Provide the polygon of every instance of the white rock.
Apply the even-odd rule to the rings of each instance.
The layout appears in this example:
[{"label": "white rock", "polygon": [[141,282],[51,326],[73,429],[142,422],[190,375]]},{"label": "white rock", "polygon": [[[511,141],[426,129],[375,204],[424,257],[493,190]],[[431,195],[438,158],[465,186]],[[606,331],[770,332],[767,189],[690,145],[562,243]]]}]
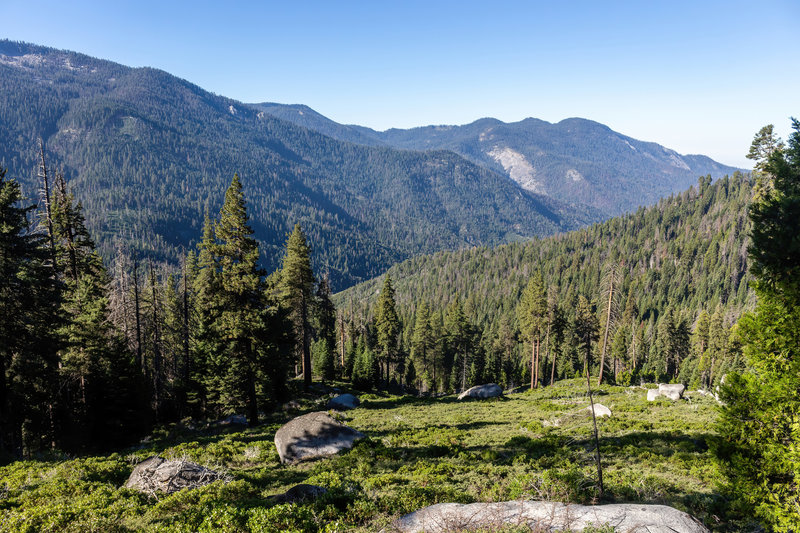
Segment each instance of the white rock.
[{"label": "white rock", "polygon": [[691,516],[671,507],[659,505],[631,504],[617,504],[588,506],[539,501],[509,501],[510,502],[464,504],[446,503],[433,505],[401,517],[383,531],[406,533],[443,533],[455,531],[489,530],[513,526],[528,527],[536,531],[568,530],[581,531],[588,526],[597,527],[610,524],[618,531],[629,533],[708,533],[709,530]]},{"label": "white rock", "polygon": [[685,386],[682,384],[660,384],[658,389],[660,394],[674,401],[681,399],[683,394],[685,390]]},{"label": "white rock", "polygon": [[[594,408],[595,416],[599,418],[602,417],[609,417],[613,414],[610,409],[602,404],[598,403],[594,403]],[[590,405],[583,409],[591,415],[592,410],[592,406]]]},{"label": "white rock", "polygon": [[489,384],[475,386],[461,393],[458,397],[459,401],[467,398],[477,398],[481,399],[502,396],[502,388],[496,384],[491,383]]},{"label": "white rock", "polygon": [[681,399],[686,387],[682,384],[659,384],[657,389],[648,389],[647,397],[648,401],[653,401],[660,397],[665,397],[673,401]]}]

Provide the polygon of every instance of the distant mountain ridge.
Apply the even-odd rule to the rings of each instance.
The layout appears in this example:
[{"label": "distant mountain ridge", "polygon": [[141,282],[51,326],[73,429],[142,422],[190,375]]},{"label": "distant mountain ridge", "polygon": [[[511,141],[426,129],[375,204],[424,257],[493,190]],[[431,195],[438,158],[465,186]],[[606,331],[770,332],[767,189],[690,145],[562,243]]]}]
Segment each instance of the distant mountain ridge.
[{"label": "distant mountain ridge", "polygon": [[38,138],[45,140],[50,164],[60,166],[84,208],[88,225],[105,257],[112,256],[118,242],[152,257],[176,263],[182,252],[199,239],[204,210],[216,214],[235,171],[243,178],[251,223],[262,246],[263,261],[268,270],[278,266],[287,233],[297,221],[303,225],[312,246],[315,271],[328,273],[336,290],[376,275],[395,263],[419,253],[512,241],[571,229],[599,219],[597,212],[522,190],[503,176],[445,150],[422,152],[344,142],[222,96],[218,96],[158,69],[132,68],[80,54],[16,42],[0,41],[0,163],[19,179],[29,197],[37,195]]},{"label": "distant mountain ridge", "polygon": [[358,126],[338,124],[306,106],[273,104],[254,105],[265,112],[344,141],[374,146],[382,145],[411,150],[450,150],[483,167],[506,175],[526,190],[562,201],[584,204],[596,208],[607,217],[631,211],[638,207],[655,203],[658,199],[686,189],[703,174],[718,178],[741,169],[720,164],[703,155],[683,155],[655,143],[640,141],[618,133],[599,123],[581,118],[566,119],[554,124],[531,117],[511,124],[492,118],[484,118],[463,126],[428,126],[410,129],[391,129],[381,132]]}]

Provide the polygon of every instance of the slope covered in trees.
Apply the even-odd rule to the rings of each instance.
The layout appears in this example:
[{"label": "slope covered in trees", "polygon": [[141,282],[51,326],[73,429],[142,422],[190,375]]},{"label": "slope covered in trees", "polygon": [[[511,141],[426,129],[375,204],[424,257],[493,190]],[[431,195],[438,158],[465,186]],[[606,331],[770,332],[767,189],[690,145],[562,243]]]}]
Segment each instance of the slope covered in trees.
[{"label": "slope covered in trees", "polygon": [[[310,383],[308,352],[309,332],[292,327],[298,306],[283,287],[308,284],[309,301],[302,302],[304,319],[309,322],[318,317],[318,307],[332,313],[328,295],[309,292],[314,281],[307,247],[297,252],[289,241],[283,267],[269,275],[258,266],[259,250],[251,226],[240,176],[234,175],[217,218],[207,214],[198,250],[183,257],[179,274],[141,260],[137,252],[119,247],[109,273],[104,266],[85,223],[83,208],[70,192],[60,172],[54,172],[42,158],[40,173],[46,192],[44,205],[38,210],[22,197],[19,184],[0,169],[0,392],[0,462],[58,449],[73,453],[127,444],[154,425],[186,418],[211,419],[244,412],[250,425],[258,425],[259,416],[287,397],[292,366],[301,362],[292,357],[299,351]],[[291,261],[305,263],[307,273],[297,273]]]},{"label": "slope covered in trees", "polygon": [[[436,373],[444,378],[423,388],[460,389],[460,384],[448,380],[458,351],[447,347],[454,323],[465,320],[472,352],[466,355],[475,364],[471,384],[492,379],[507,385],[533,382],[531,371],[544,383],[552,377],[574,376],[587,362],[578,348],[580,327],[575,310],[582,299],[596,318],[600,342],[593,343],[595,355],[588,362],[595,377],[602,373],[612,379],[629,381],[639,375],[655,379],[679,379],[697,386],[713,386],[728,367],[739,364],[734,338],[729,333],[742,310],[752,305],[747,272],[748,204],[752,195],[752,179],[739,173],[713,183],[705,176],[687,192],[660,201],[656,206],[570,233],[526,243],[514,243],[494,248],[480,247],[413,258],[390,269],[403,330],[401,346],[412,355],[421,315],[432,315],[433,338],[445,339]],[[345,316],[366,332],[368,348],[372,314],[382,277],[337,294],[335,300]],[[541,276],[538,289],[525,288],[537,276]],[[539,354],[533,366],[531,354]],[[525,296],[531,290],[540,296]]]},{"label": "slope covered in trees", "polygon": [[736,169],[716,162],[703,155],[683,155],[655,143],[640,141],[613,131],[606,126],[589,120],[572,118],[554,124],[531,118],[515,123],[506,123],[488,117],[463,126],[429,126],[410,129],[392,129],[382,132],[363,127],[337,124],[304,105],[257,104],[257,108],[277,117],[342,140],[367,145],[381,145],[412,150],[450,150],[485,168],[509,176],[523,187],[559,200],[589,205],[610,217],[655,203],[658,199],[686,189],[701,175],[709,174],[714,178],[733,173]]},{"label": "slope covered in trees", "polygon": [[394,263],[415,254],[472,245],[498,243],[570,229],[597,219],[596,213],[524,191],[504,176],[471,163],[450,151],[418,152],[381,147],[368,147],[342,142],[276,118],[233,100],[213,95],[185,81],[148,67],[135,69],[77,54],[2,40],[0,50],[0,162],[19,180],[25,195],[35,197],[39,186],[35,173],[39,138],[43,138],[49,156],[62,162],[64,177],[86,210],[86,223],[106,260],[112,256],[117,239],[148,255],[177,264],[181,253],[198,235],[206,206],[221,204],[228,177],[237,171],[245,183],[255,238],[261,242],[262,263],[270,270],[277,267],[284,238],[296,223],[301,223],[314,245],[312,251],[315,269],[329,272],[332,286],[339,289],[378,274]]}]

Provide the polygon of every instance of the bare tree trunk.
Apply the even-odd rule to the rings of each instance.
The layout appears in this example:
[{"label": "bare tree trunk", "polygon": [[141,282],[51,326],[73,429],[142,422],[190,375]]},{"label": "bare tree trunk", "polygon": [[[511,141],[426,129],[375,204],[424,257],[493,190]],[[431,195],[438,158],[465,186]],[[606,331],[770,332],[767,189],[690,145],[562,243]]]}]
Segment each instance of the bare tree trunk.
[{"label": "bare tree trunk", "polygon": [[534,367],[536,364],[536,340],[531,337],[531,390],[533,390],[533,381],[535,378]]},{"label": "bare tree trunk", "polygon": [[467,361],[467,354],[466,349],[465,349],[462,356],[463,356],[463,361],[462,380],[461,391],[467,390],[466,389],[466,383]]},{"label": "bare tree trunk", "polygon": [[613,291],[614,284],[612,279],[609,286],[609,289],[606,324],[600,362],[599,375],[597,384],[598,386],[602,383],[603,377],[605,357],[610,326],[611,311]]},{"label": "bare tree trunk", "polygon": [[181,367],[181,376],[183,383],[180,401],[180,410],[185,409],[187,401],[186,398],[189,385],[190,375],[190,359],[189,324],[189,317],[188,274],[186,266],[186,256],[184,256],[183,267],[183,297],[182,330],[183,352],[183,359]]},{"label": "bare tree trunk", "polygon": [[254,427],[258,425],[258,408],[257,403],[256,380],[253,365],[253,350],[250,342],[246,341],[248,349],[247,358],[247,377],[246,375],[247,385],[246,401],[248,425],[250,427]]},{"label": "bare tree trunk", "polygon": [[[548,321],[548,328],[546,333],[545,348],[545,359],[547,362],[550,358],[550,351],[549,338],[551,327],[551,325]],[[550,384],[552,385],[552,376]],[[544,370],[546,373],[546,366]]]},{"label": "bare tree trunk", "polygon": [[43,182],[43,197],[44,201],[48,234],[48,243],[49,245],[53,271],[56,272],[57,268],[54,231],[53,225],[49,182],[47,174],[47,169],[45,160],[43,139],[40,139],[40,163],[39,176]]},{"label": "bare tree trunk", "polygon": [[139,293],[139,258],[134,251],[133,258],[133,313],[136,320],[136,363],[141,371],[143,376],[147,376],[147,371],[142,354],[142,329],[141,306],[141,296]]},{"label": "bare tree trunk", "polygon": [[341,337],[340,346],[340,361],[343,375],[344,374],[345,364],[345,334],[344,315],[342,314],[340,318],[340,339]]},{"label": "bare tree trunk", "polygon": [[304,390],[309,391],[312,381],[312,375],[309,340],[308,321],[308,303],[305,296],[303,294],[301,305],[302,337],[302,347],[303,351],[302,356],[302,363],[304,386]]},{"label": "bare tree trunk", "polygon": [[[77,254],[75,244],[75,236],[73,227],[71,217],[65,217],[66,229],[67,246],[70,265],[70,271],[73,279],[76,283],[78,279]],[[58,190],[57,199],[66,207],[67,197],[66,185],[62,172],[56,172],[56,179]]]},{"label": "bare tree trunk", "polygon": [[[604,493],[600,449],[599,437],[598,433],[595,410],[594,406],[589,374],[587,364],[586,380],[587,378],[587,389],[590,401],[594,432],[594,438],[596,446],[596,463],[598,475],[598,479],[599,497],[602,498]],[[589,355],[587,352],[587,362]]]},{"label": "bare tree trunk", "polygon": [[159,328],[158,303],[158,299],[156,287],[156,278],[152,260],[149,264],[152,302],[153,338],[153,376],[154,398],[154,404],[156,419],[158,419],[161,397],[161,369],[162,361],[160,332]]},{"label": "bare tree trunk", "polygon": [[436,363],[435,356],[434,356],[432,364],[432,373],[433,377],[432,386],[432,393],[435,395],[437,391],[436,372]]}]

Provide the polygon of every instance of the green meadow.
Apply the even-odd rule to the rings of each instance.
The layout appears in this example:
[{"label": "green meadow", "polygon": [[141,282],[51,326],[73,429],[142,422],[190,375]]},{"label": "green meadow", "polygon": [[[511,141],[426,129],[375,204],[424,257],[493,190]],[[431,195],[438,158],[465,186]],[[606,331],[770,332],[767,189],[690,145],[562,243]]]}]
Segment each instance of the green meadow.
[{"label": "green meadow", "polygon": [[[688,512],[714,530],[730,530],[738,527],[726,514],[726,500],[719,492],[720,477],[710,449],[717,412],[716,400],[691,391],[684,400],[647,402],[645,387],[600,386],[594,400],[612,409],[612,417],[598,419],[605,489],[603,500],[598,501],[594,447],[585,384],[578,379],[494,399],[458,401],[454,396],[435,398],[363,394],[361,407],[334,416],[368,436],[351,450],[335,456],[291,466],[281,464],[273,442],[275,431],[294,416],[323,408],[331,393],[305,397],[291,409],[269,416],[262,426],[241,430],[186,421],[160,429],[138,446],[106,456],[71,458],[50,456],[33,461],[17,462],[0,468],[0,529],[13,532],[128,531],[290,531],[294,532],[377,531],[401,515],[434,503],[535,499],[582,503],[634,502],[667,504]],[[169,458],[185,458],[227,473],[230,480],[156,499],[122,487],[136,463],[154,454]],[[274,504],[268,497],[282,493],[299,482],[325,486],[329,493],[314,502],[302,504]]]}]

